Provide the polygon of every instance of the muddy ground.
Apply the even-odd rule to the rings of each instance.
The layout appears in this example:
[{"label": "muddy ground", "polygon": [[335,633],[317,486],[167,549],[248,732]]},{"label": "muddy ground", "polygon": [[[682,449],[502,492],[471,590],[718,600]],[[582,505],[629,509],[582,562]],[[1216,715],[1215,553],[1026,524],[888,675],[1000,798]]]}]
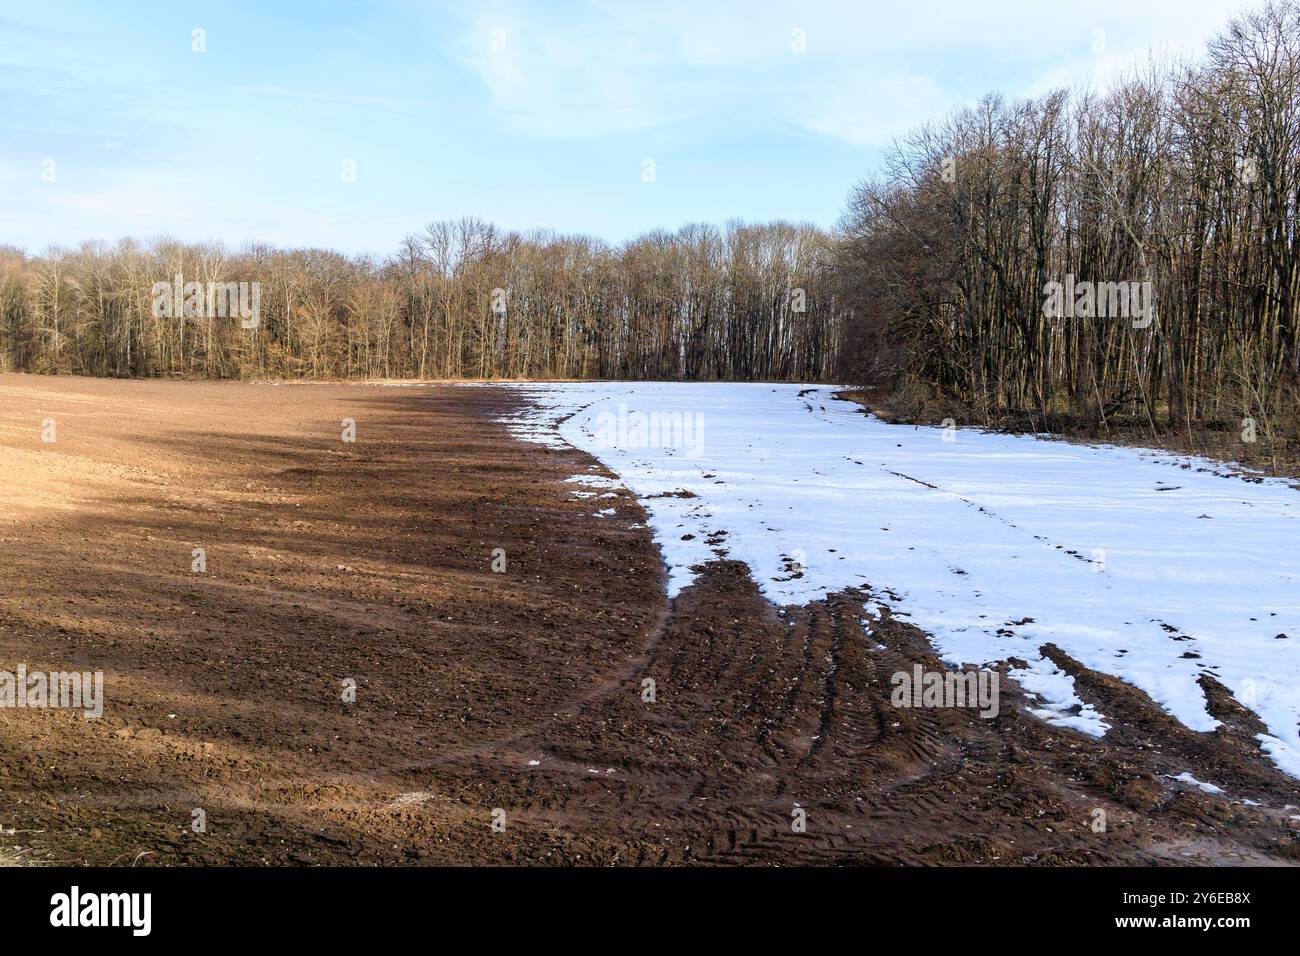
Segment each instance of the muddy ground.
[{"label": "muddy ground", "polygon": [[[763,600],[738,563],[716,562],[673,603],[664,597],[662,568],[638,503],[623,492],[611,517],[599,517],[562,482],[595,463],[583,453],[515,442],[495,420],[519,400],[504,389],[115,381],[1,375],[0,380],[0,669],[104,671],[106,704],[99,720],[62,710],[0,709],[0,856],[24,864],[934,864],[1297,863],[1300,789],[1258,753],[1252,719],[1218,686],[1206,688],[1224,728],[1210,735],[1185,730],[1135,689],[1056,656],[1116,726],[1102,742],[1030,717],[1020,690],[1003,679],[1001,715],[990,721],[967,709],[895,709],[889,675],[917,664],[940,668],[922,632],[888,616],[864,627],[860,592],[801,608],[775,608]],[[1171,779],[1186,770],[1225,789],[1220,797]],[[343,419],[356,420],[356,442],[342,441]],[[496,548],[505,549],[505,572],[492,569]]]}]

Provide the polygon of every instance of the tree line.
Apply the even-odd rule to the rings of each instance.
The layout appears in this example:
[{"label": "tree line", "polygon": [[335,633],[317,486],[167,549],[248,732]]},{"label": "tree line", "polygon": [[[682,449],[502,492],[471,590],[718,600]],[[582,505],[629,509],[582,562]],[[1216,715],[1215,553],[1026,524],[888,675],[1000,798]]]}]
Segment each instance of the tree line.
[{"label": "tree line", "polygon": [[[28,254],[0,246],[0,369],[96,375],[333,378],[576,378],[822,380],[872,386],[898,395],[940,396],[988,423],[1017,414],[1046,429],[1066,417],[1093,422],[1142,421],[1153,430],[1216,421],[1257,428],[1267,440],[1297,428],[1300,391],[1300,228],[1300,0],[1281,0],[1234,18],[1195,63],[1152,63],[1103,91],[1060,91],[1016,102],[992,95],[896,142],[880,176],[857,186],[835,231],[788,223],[699,225],[647,234],[615,247],[590,237],[508,233],[475,219],[434,223],[382,261],[324,250],[129,241]],[[178,278],[201,287],[257,282],[259,319],[250,325],[180,304],[159,312],[157,291]]]},{"label": "tree line", "polygon": [[[838,342],[832,237],[814,226],[783,224],[690,225],[674,233],[654,232],[615,247],[588,237],[505,232],[477,219],[434,223],[382,261],[316,249],[285,250],[254,244],[233,252],[218,244],[186,244],[174,241],[94,243],[28,257],[21,250],[0,248],[0,369],[110,376],[162,376],[336,378],[476,378],[513,377],[820,380],[832,375]],[[241,282],[245,303],[256,302],[257,317],[251,321],[226,309]]]},{"label": "tree line", "polygon": [[1104,91],[1060,91],[1016,102],[993,96],[898,141],[881,176],[855,188],[838,237],[844,334],[841,375],[955,399],[982,419],[1019,412],[1044,425],[1068,415],[1103,423],[1124,416],[1155,429],[1216,420],[1270,434],[1288,421],[1294,427],[1300,365],[1296,331],[1300,270],[1300,4],[1276,2],[1234,18],[1197,63],[1151,63]]}]

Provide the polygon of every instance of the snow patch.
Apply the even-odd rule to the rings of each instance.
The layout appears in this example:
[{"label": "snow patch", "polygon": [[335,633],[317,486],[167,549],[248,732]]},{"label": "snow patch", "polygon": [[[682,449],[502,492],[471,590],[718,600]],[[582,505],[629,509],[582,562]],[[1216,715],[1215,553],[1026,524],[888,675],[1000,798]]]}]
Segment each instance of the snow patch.
[{"label": "snow patch", "polygon": [[1218,786],[1198,780],[1189,772],[1185,772],[1178,775],[1167,775],[1171,779],[1191,785],[1207,793],[1218,795],[1222,795],[1226,792]]},{"label": "snow patch", "polygon": [[[803,604],[849,587],[869,588],[893,613],[928,632],[942,658],[955,665],[1024,661],[1010,673],[1038,698],[1039,717],[1089,733],[1104,733],[1105,719],[1079,699],[1072,680],[1040,651],[1049,642],[1089,668],[1132,682],[1193,731],[1216,729],[1197,679],[1207,674],[1223,684],[1268,727],[1260,745],[1283,770],[1300,777],[1300,496],[1283,481],[1232,476],[1216,463],[1144,450],[1080,445],[960,429],[951,443],[941,428],[888,424],[835,397],[829,386],[716,383],[597,383],[516,384],[534,406],[506,421],[513,435],[552,447],[572,445],[598,458],[643,504],[668,570],[670,596],[695,580],[690,567],[725,556],[745,562],[762,591],[776,604]],[[689,447],[609,440],[608,421],[637,412],[698,422]]]}]

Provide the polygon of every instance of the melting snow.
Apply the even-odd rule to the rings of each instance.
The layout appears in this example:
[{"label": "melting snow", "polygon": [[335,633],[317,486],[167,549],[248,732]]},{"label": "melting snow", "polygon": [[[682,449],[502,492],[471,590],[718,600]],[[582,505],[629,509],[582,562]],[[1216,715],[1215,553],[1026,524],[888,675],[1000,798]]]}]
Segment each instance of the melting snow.
[{"label": "melting snow", "polygon": [[[877,600],[933,636],[935,647],[952,664],[1023,660],[1011,674],[1040,698],[1039,717],[1097,735],[1107,729],[1102,717],[1076,697],[1073,680],[1040,652],[1050,642],[1089,667],[1136,684],[1194,731],[1215,729],[1197,678],[1211,674],[1269,727],[1260,744],[1284,770],[1300,777],[1300,495],[1281,481],[1227,477],[1210,462],[1139,450],[1079,445],[960,429],[949,443],[942,429],[887,424],[834,397],[832,387],[717,383],[550,383],[519,386],[537,406],[508,421],[515,435],[554,447],[570,444],[594,455],[640,499],[668,567],[671,595],[695,580],[692,566],[724,556],[745,562],[764,593],[777,604],[802,604],[851,585],[869,589]],[[637,413],[657,414],[666,435],[650,436]]]},{"label": "melting snow", "polygon": [[1185,772],[1178,775],[1169,775],[1171,779],[1191,785],[1207,793],[1223,795],[1224,791],[1218,786],[1198,780],[1189,772]]},{"label": "melting snow", "polygon": [[595,487],[621,487],[620,483],[614,479],[597,475],[575,475],[565,480],[569,483],[575,483]]}]

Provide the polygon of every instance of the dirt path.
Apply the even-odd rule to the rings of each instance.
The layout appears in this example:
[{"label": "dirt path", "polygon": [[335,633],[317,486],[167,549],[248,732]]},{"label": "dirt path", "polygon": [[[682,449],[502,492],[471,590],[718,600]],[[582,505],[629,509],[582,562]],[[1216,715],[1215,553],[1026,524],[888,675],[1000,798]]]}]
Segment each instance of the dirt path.
[{"label": "dirt path", "polygon": [[[596,517],[563,480],[595,464],[582,453],[514,442],[495,420],[517,399],[502,389],[126,382],[0,375],[0,669],[104,671],[106,704],[98,721],[65,711],[0,709],[0,853],[30,863],[937,863],[1296,862],[1300,789],[1257,754],[1248,715],[1208,687],[1226,727],[1209,736],[1186,731],[1133,689],[1058,657],[1088,699],[1119,720],[1103,743],[1028,717],[1018,691],[1004,680],[1001,717],[985,721],[969,710],[893,708],[889,675],[918,663],[939,668],[923,634],[887,615],[864,625],[860,593],[780,610],[764,602],[738,563],[716,562],[669,607],[657,553],[635,500],[621,496],[611,517]],[[1189,769],[1225,788],[1226,799],[1171,779]],[[357,442],[342,442],[343,419],[356,420]],[[495,548],[505,549],[506,572],[492,572]],[[205,550],[206,572],[192,571],[194,548]],[[807,813],[806,833],[791,832],[797,809]],[[41,441],[45,420],[54,419],[56,442]],[[505,832],[492,830],[494,808],[504,809]],[[344,681],[355,681],[355,703],[344,702]],[[201,808],[207,832],[191,828]]]}]

